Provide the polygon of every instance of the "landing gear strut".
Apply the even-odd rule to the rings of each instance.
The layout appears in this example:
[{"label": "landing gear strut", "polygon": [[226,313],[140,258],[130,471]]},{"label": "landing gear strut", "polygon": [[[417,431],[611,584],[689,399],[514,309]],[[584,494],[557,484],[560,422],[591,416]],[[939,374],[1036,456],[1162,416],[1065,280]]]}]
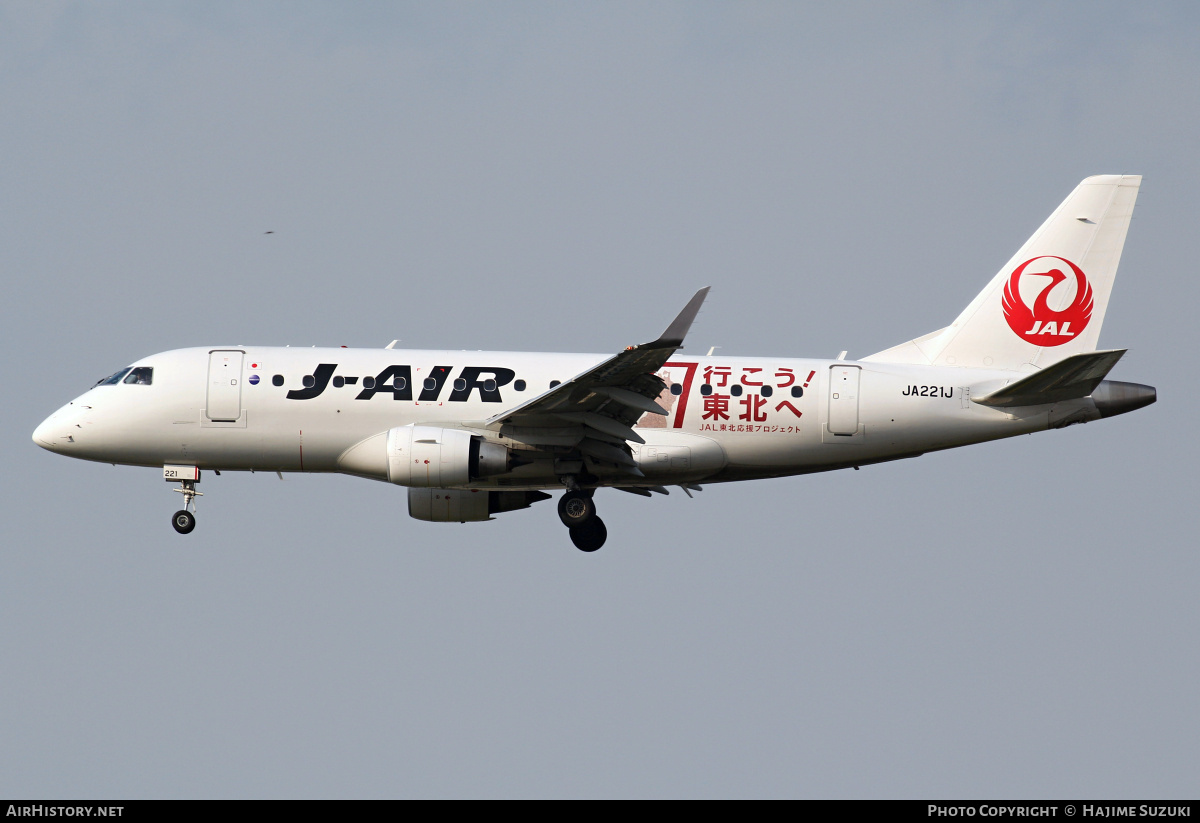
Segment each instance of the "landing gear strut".
[{"label": "landing gear strut", "polygon": [[[196,518],[193,513],[196,509],[194,498],[204,495],[195,489],[196,480],[181,480],[182,488],[177,488],[172,490],[184,495],[184,508],[172,515],[172,525],[179,534],[188,534],[195,528]],[[189,507],[193,511],[188,511]]]},{"label": "landing gear strut", "polygon": [[559,500],[558,511],[561,521],[568,527],[572,543],[582,551],[589,552],[595,551],[603,546],[607,537],[607,530],[603,522],[596,514],[595,504],[592,495],[595,490],[584,490],[576,488],[569,491]]}]

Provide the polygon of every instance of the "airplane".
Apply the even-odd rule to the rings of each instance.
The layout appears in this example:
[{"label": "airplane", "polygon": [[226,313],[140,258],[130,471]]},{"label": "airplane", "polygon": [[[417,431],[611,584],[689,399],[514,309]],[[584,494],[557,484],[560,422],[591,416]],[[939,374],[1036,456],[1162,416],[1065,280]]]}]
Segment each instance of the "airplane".
[{"label": "airplane", "polygon": [[648,497],[679,486],[689,497],[703,485],[846,469],[1121,415],[1157,401],[1154,387],[1104,379],[1126,350],[1099,350],[1096,345],[1142,177],[1109,175],[1085,178],[950,325],[859,360],[761,357],[689,356],[680,349],[709,289],[700,289],[658,339],[613,354],[433,351],[380,349],[207,346],[156,353],[114,373],[48,417],[32,434],[38,447],[89,461],[158,468],[184,498],[171,523],[181,535],[192,532],[202,471],[336,472],[407,487],[410,516],[432,522],[470,522],[529,507],[561,491],[557,511],[576,548],[592,553],[605,543],[608,529],[598,515],[594,492],[607,487]]}]

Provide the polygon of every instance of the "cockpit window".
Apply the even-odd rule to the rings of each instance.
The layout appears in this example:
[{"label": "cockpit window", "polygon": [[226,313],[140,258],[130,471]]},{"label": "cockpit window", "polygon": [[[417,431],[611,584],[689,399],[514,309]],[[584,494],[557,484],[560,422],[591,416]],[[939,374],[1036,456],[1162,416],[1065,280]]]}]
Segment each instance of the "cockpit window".
[{"label": "cockpit window", "polygon": [[125,375],[131,371],[131,367],[127,367],[121,370],[107,378],[101,380],[95,385],[113,385],[118,384]]},{"label": "cockpit window", "polygon": [[139,367],[131,370],[122,382],[126,384],[147,385],[152,385],[153,367]]}]

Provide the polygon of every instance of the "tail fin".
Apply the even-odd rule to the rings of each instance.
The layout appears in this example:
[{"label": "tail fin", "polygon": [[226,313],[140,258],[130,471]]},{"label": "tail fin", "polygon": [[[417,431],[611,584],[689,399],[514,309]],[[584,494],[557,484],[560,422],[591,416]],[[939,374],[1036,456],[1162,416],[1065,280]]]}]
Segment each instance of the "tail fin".
[{"label": "tail fin", "polygon": [[1073,191],[950,326],[863,359],[869,361],[1024,370],[1042,368],[1076,354],[1095,351],[1141,179],[1138,175],[1106,175],[1087,178]]}]

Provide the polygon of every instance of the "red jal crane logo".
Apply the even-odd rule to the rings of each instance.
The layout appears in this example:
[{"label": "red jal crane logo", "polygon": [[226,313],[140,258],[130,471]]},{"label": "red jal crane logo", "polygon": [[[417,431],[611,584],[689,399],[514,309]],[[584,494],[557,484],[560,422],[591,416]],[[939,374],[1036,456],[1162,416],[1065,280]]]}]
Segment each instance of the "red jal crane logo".
[{"label": "red jal crane logo", "polygon": [[[1014,270],[1005,287],[1002,304],[1005,317],[1012,331],[1027,342],[1046,347],[1059,346],[1072,340],[1087,327],[1093,308],[1093,291],[1083,271],[1071,261],[1057,256],[1039,256],[1026,261]],[[1048,297],[1054,288],[1069,277],[1061,268],[1054,267],[1047,271],[1026,273],[1027,267],[1039,260],[1060,261],[1075,275],[1076,287],[1074,300],[1065,308],[1057,312],[1048,306]],[[1041,289],[1031,309],[1021,298],[1020,283],[1023,277],[1051,278]]]}]

